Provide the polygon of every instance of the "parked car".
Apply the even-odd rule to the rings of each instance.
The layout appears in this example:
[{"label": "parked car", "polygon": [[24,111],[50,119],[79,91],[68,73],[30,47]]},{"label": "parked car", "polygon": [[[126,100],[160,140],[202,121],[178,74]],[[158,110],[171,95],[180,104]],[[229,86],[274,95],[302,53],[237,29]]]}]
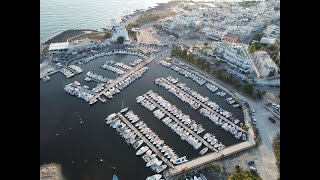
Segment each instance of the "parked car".
[{"label": "parked car", "polygon": [[257,169],[255,167],[251,166],[249,168],[251,172],[257,173]]},{"label": "parked car", "polygon": [[251,113],[254,117],[255,113],[255,109],[252,109]]},{"label": "parked car", "polygon": [[252,121],[253,124],[256,125],[256,119],[253,118]]},{"label": "parked car", "polygon": [[249,167],[250,166],[254,164],[254,161],[252,160],[248,162]]},{"label": "parked car", "polygon": [[276,120],[274,118],[270,117],[268,118],[272,123],[276,123]]}]

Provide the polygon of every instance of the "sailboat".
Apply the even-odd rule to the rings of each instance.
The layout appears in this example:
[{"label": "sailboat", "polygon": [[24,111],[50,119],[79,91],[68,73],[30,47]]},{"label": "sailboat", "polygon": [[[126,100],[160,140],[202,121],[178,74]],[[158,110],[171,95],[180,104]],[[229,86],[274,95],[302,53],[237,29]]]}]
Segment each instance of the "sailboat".
[{"label": "sailboat", "polygon": [[122,100],[122,104],[120,112],[123,113],[127,111],[128,109],[128,107],[124,107],[123,102]]}]

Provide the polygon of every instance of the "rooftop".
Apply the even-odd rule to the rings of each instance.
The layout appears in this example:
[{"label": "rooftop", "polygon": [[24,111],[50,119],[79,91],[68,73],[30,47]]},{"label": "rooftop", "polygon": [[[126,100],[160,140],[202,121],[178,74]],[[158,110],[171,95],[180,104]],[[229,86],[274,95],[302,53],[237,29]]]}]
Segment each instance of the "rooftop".
[{"label": "rooftop", "polygon": [[51,43],[49,47],[49,51],[53,50],[66,49],[69,47],[69,42],[64,42],[60,43]]}]

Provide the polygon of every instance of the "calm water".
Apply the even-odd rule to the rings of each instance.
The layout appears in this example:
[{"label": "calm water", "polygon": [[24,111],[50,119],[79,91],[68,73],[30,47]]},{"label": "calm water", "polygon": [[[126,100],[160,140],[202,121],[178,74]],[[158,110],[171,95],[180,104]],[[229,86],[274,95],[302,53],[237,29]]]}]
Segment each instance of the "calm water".
[{"label": "calm water", "polygon": [[[149,168],[146,168],[141,156],[137,157],[133,148],[125,143],[124,139],[119,136],[115,130],[105,124],[105,119],[108,115],[121,109],[121,101],[132,110],[170,146],[176,151],[179,156],[185,155],[190,159],[197,157],[200,150],[195,151],[191,145],[184,141],[168,127],[159,120],[153,116],[152,112],[143,107],[135,101],[136,97],[145,93],[150,89],[162,96],[181,109],[184,113],[189,115],[199,123],[203,124],[206,130],[203,134],[207,132],[214,133],[218,139],[228,146],[239,142],[227,132],[215,126],[215,125],[172,94],[168,92],[163,88],[157,86],[154,82],[156,78],[169,76],[178,77],[180,81],[187,83],[188,86],[207,96],[212,100],[217,102],[223,108],[227,110],[231,110],[239,119],[243,120],[240,109],[235,109],[228,105],[225,100],[228,96],[221,98],[207,90],[204,86],[200,86],[191,80],[184,77],[172,70],[161,66],[153,62],[147,66],[151,68],[139,79],[126,88],[105,103],[98,102],[92,106],[82,100],[68,94],[64,92],[63,88],[65,84],[78,80],[82,85],[86,84],[91,88],[97,84],[84,82],[85,73],[90,70],[94,72],[109,78],[115,78],[117,74],[101,69],[99,66],[108,60],[112,59],[128,64],[134,60],[134,57],[122,55],[115,56],[103,57],[92,61],[86,65],[81,65],[85,72],[70,79],[67,79],[60,73],[53,75],[47,83],[40,82],[40,164],[54,162],[61,164],[63,169],[63,173],[68,180],[92,180],[111,179],[113,174],[112,167],[116,167],[119,179],[124,180],[134,179],[137,180],[143,180],[148,176],[154,174]],[[98,159],[103,158],[102,164]],[[56,133],[61,134],[56,137]],[[82,125],[79,121],[83,121]]]},{"label": "calm water", "polygon": [[65,30],[70,29],[84,29],[82,28],[97,29],[104,28],[110,25],[110,19],[112,15],[115,18],[120,21],[122,15],[124,15],[137,9],[144,9],[148,7],[153,7],[157,5],[157,3],[169,2],[171,0],[89,0],[40,0],[40,43],[60,33]]}]

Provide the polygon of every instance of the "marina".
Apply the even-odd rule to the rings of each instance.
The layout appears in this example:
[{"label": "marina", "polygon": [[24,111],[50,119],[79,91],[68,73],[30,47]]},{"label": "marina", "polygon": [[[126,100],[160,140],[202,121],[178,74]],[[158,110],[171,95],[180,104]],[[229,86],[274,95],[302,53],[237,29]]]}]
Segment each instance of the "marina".
[{"label": "marina", "polygon": [[158,63],[165,67],[170,68],[175,71],[181,75],[182,75],[193,80],[194,81],[199,85],[201,86],[206,83],[206,80],[195,74],[188,70],[178,66],[174,65],[173,65],[169,62],[161,61]]},{"label": "marina", "polygon": [[184,124],[182,123],[174,116],[162,107],[156,103],[156,102],[146,95],[143,96],[151,102],[155,104],[158,108],[162,110],[162,112],[163,112],[173,120],[185,129],[191,134],[195,137],[203,144],[209,148],[210,150],[218,152],[218,150],[211,145],[197,134]]},{"label": "marina", "polygon": [[153,145],[142,133],[129,122],[129,120],[124,117],[121,113],[117,113],[116,115],[129,127],[130,127],[131,130],[142,139],[144,143],[146,143],[149,148],[165,163],[169,166],[169,167],[174,168],[174,167],[173,163],[168,160],[164,155],[163,153],[158,150],[158,148]]},{"label": "marina", "polygon": [[[112,98],[112,95],[111,96],[109,95],[107,93],[108,90],[116,86],[120,83],[127,79],[128,80],[127,78],[133,75],[135,75],[135,73],[139,73],[138,70],[142,70],[143,73],[149,68],[145,67],[145,66],[153,60],[156,58],[154,56],[150,56],[150,57],[136,66],[130,70],[125,74],[112,81],[113,82],[109,83],[105,89],[94,96],[92,98],[90,101],[90,104],[92,104],[96,102],[98,97],[99,96],[103,94],[108,97],[109,96]],[[111,94],[114,94],[112,93],[117,91],[113,91],[111,92],[109,91],[110,95]],[[136,55],[140,53],[135,53]],[[140,76],[142,75],[141,73]],[[119,89],[118,91],[120,92]]]},{"label": "marina", "polygon": [[[202,114],[208,117],[213,117],[209,119],[216,123],[218,120],[219,117],[221,119],[230,125],[232,125],[236,129],[242,132],[243,133],[247,133],[242,128],[238,126],[233,122],[232,122],[228,119],[213,109],[209,107],[205,104],[203,103],[208,101],[208,99],[202,98],[201,99],[202,101],[199,100],[191,95],[190,95],[183,90],[179,87],[174,84],[173,84],[166,79],[164,78],[160,78],[155,80],[155,83],[161,86],[166,88],[167,89],[172,88],[175,90],[170,90],[169,92],[179,94],[176,96],[181,98],[183,97],[179,96],[180,94],[192,101],[191,103],[197,102],[196,103],[198,104],[197,107],[193,106],[195,105],[189,105],[194,107],[194,109],[197,109],[199,107],[198,105],[201,105],[203,108],[200,109],[201,114]],[[191,94],[195,95],[197,94],[193,93]],[[212,114],[207,114],[210,113]],[[214,117],[212,116],[215,115]]]},{"label": "marina", "polygon": [[[86,134],[86,136],[90,136],[90,132],[100,128],[99,121],[93,120],[101,117],[98,112],[106,112],[110,113],[120,111],[115,106],[120,107],[122,98],[124,101],[125,105],[134,111],[137,112],[140,117],[143,118],[150,128],[157,132],[163,139],[175,149],[177,153],[188,157],[188,161],[176,166],[172,161],[168,160],[176,167],[180,167],[182,165],[190,162],[194,163],[194,159],[198,159],[199,156],[205,156],[214,152],[208,148],[207,152],[205,152],[207,146],[203,145],[197,150],[186,141],[182,140],[180,136],[178,135],[162,121],[167,115],[160,120],[159,120],[154,116],[153,111],[157,110],[157,106],[150,102],[147,106],[151,105],[150,109],[152,109],[152,105],[155,106],[153,110],[148,109],[136,104],[136,99],[142,92],[146,92],[151,89],[159,95],[168,100],[170,100],[170,104],[174,104],[181,109],[181,111],[190,113],[190,117],[196,118],[197,122],[201,123],[205,129],[205,131],[199,134],[198,135],[204,139],[203,137],[207,132],[214,132],[216,127],[209,127],[209,124],[204,121],[206,121],[205,117],[198,117],[198,111],[191,112],[192,108],[185,106],[183,102],[178,99],[172,99],[173,94],[162,88],[161,88],[154,83],[155,79],[160,77],[164,73],[170,76],[171,74],[170,82],[175,83],[180,83],[180,76],[179,80],[174,76],[175,72],[170,69],[164,68],[153,61],[147,66],[150,68],[146,74],[141,77],[141,80],[131,84],[129,88],[127,88],[119,93],[111,99],[106,101],[104,104],[100,103],[95,105],[94,110],[86,110],[89,112],[87,120],[83,118],[76,123],[84,129],[80,132]],[[152,176],[155,172],[150,167],[146,168],[146,163],[143,158],[144,155],[147,161],[148,157],[145,156],[148,150],[136,160],[135,161],[136,155],[134,155],[142,146],[147,146],[145,143],[140,145],[134,152],[130,152],[135,149],[130,144],[130,149],[126,141],[116,133],[114,133],[113,128],[104,128],[104,130],[108,135],[104,138],[103,142],[99,140],[100,144],[105,144],[105,139],[115,140],[112,146],[108,145],[102,145],[111,150],[108,150],[103,155],[103,163],[108,163],[108,158],[118,168],[124,168],[128,169],[133,163],[138,164],[129,171],[133,173],[133,170],[144,172],[145,176],[134,175],[135,179],[144,179],[148,176]],[[117,62],[121,62],[125,64],[129,64],[134,61],[133,56],[114,56],[112,57],[103,57],[94,61],[87,65],[82,67],[85,72],[91,71],[97,74],[103,75],[104,70],[100,68],[100,65],[112,59]],[[84,79],[85,73],[81,76],[76,76],[71,79],[71,83],[75,80],[81,82],[81,88],[82,86],[86,92],[94,94],[93,91],[88,88],[84,88],[87,84],[91,89],[95,88],[97,84],[93,82],[86,83]],[[224,134],[219,136],[219,140],[226,143],[227,148],[238,141],[231,139]],[[52,77],[50,83],[45,84],[59,87],[56,82],[58,77],[60,80],[60,85],[64,78],[60,73]],[[189,78],[181,77],[181,79],[193,85],[193,89],[198,87],[203,89],[203,91],[208,91],[205,86],[201,87],[194,81]],[[230,111],[234,108],[228,104],[226,100],[215,96],[213,100],[218,100],[219,104],[224,102],[227,106],[223,108],[232,107],[227,111]],[[78,102],[76,98],[71,98],[67,103],[68,106],[75,106],[71,102]],[[87,109],[87,103],[79,103],[75,107]],[[72,161],[76,162],[77,155],[68,155],[70,156],[69,164]],[[114,78],[115,73],[109,72],[104,76]],[[85,147],[86,151],[91,152],[93,157],[96,153],[96,152]],[[96,125],[93,127],[87,126],[88,121]],[[105,91],[108,85],[104,85],[104,89],[95,94]],[[130,177],[123,174],[119,176],[127,179]],[[62,137],[64,132],[56,132],[60,135],[56,137]],[[73,118],[66,116],[69,118],[65,122],[71,122]],[[72,132],[75,133],[77,128],[72,126]],[[85,141],[85,144],[90,144],[94,147],[96,146],[90,142]],[[99,102],[99,97],[101,98],[105,97],[103,93],[102,96],[96,97]],[[135,126],[140,120],[139,120],[134,125],[137,130],[140,126]],[[102,87],[98,86],[97,91],[99,91]],[[67,96],[63,96],[63,100],[69,97]],[[114,157],[118,157],[117,160],[112,160]],[[114,135],[113,135],[108,131],[113,131]],[[164,161],[161,165],[167,165]],[[131,165],[124,163],[122,162],[127,162],[131,164]],[[163,126],[159,127],[159,122]],[[165,146],[164,149],[162,153],[165,153]],[[126,58],[123,62],[120,60]],[[149,140],[151,144],[155,143]],[[118,77],[117,77],[112,81],[115,81]],[[70,79],[66,81],[70,83]],[[71,86],[75,88],[79,86]],[[118,152],[114,152],[116,148]],[[103,165],[107,168],[107,164]],[[72,111],[77,111],[77,108]],[[202,155],[199,152],[205,153]],[[95,137],[99,138],[101,135]],[[120,164],[114,162],[121,162]],[[172,122],[176,123],[173,119]],[[140,67],[140,64],[136,65]],[[59,93],[59,90],[55,91]],[[121,145],[122,142],[125,145]],[[136,144],[137,147],[140,144]],[[90,158],[94,160],[94,157]],[[70,165],[64,165],[67,167]],[[159,157],[158,159],[162,161]],[[190,129],[191,131],[195,130]],[[75,144],[70,142],[68,143]],[[206,130],[210,129],[210,131]]]}]

